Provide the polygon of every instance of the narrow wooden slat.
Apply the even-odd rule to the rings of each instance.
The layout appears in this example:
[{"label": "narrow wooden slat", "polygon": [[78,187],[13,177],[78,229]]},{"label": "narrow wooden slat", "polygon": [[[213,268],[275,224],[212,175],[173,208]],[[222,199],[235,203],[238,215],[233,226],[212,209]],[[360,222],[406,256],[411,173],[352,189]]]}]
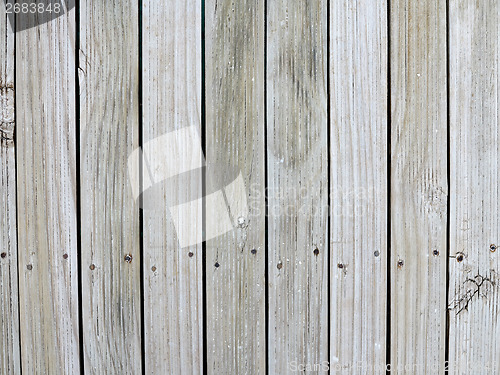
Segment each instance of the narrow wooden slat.
[{"label": "narrow wooden slat", "polygon": [[52,21],[16,34],[17,171],[20,302],[22,371],[26,374],[74,374],[79,372],[78,285],[77,254],[76,173],[76,145],[75,38],[75,12],[71,11]]},{"label": "narrow wooden slat", "polygon": [[496,1],[452,0],[449,4],[450,112],[450,185],[451,192],[449,273],[450,277],[449,306],[450,312],[449,365],[450,374],[498,374],[500,370],[500,346],[497,342],[500,334],[500,325],[498,320],[499,290],[499,251],[495,248],[500,245],[500,194],[499,190],[500,176],[499,166],[500,162],[499,87],[499,57],[500,47],[499,20],[500,4]]},{"label": "narrow wooden slat", "polygon": [[[144,223],[145,341],[145,365],[147,374],[203,374],[203,347],[202,252],[201,241],[190,246],[182,247],[190,230],[201,240],[202,224],[202,170],[192,171],[180,177],[167,180],[156,169],[156,164],[174,169],[181,169],[183,165],[201,163],[201,0],[180,0],[164,2],[153,0],[143,1],[143,124],[144,188]],[[194,142],[189,138],[184,138],[182,131],[192,127],[196,129]],[[175,147],[162,141],[165,135],[173,137]],[[193,206],[176,209],[172,206],[193,201]],[[155,143],[161,147],[152,147]]]},{"label": "narrow wooden slat", "polygon": [[80,2],[80,52],[79,71],[81,90],[80,107],[81,179],[81,219],[83,324],[86,373],[99,374],[115,373],[126,374],[140,374],[142,365],[141,350],[140,236],[139,219],[139,205],[134,199],[127,169],[128,159],[138,146],[139,134],[139,124],[138,5],[136,1],[116,1],[98,2],[86,0]]},{"label": "narrow wooden slat", "polygon": [[14,33],[8,22],[5,9],[1,6],[0,15],[0,66],[0,190],[0,325],[0,374],[11,374],[20,373],[19,330],[17,254],[16,221],[16,181],[14,131],[15,126],[14,99]]},{"label": "narrow wooden slat", "polygon": [[390,1],[391,139],[391,256],[390,262],[391,292],[391,328],[391,364],[394,370],[419,374],[444,373],[446,318],[446,247],[447,211],[447,138],[446,39],[446,0],[427,0],[419,1]]},{"label": "narrow wooden slat", "polygon": [[328,294],[327,290],[328,272],[328,248],[327,231],[328,201],[327,96],[327,2],[323,0],[302,1],[298,0],[274,0],[267,3],[267,132],[268,136],[267,153],[269,197],[268,201],[269,223],[268,237],[269,251],[269,373],[284,374],[299,368],[303,365],[318,365],[328,360]]},{"label": "narrow wooden slat", "polygon": [[331,371],[344,369],[344,373],[385,374],[386,350],[386,323],[387,285],[386,274],[388,233],[387,220],[387,149],[388,135],[387,126],[388,64],[387,1],[331,2],[330,7],[330,24],[331,124],[331,318],[331,351],[330,355]]},{"label": "narrow wooden slat", "polygon": [[[208,0],[205,7],[206,27],[206,153],[208,169],[207,184],[207,299],[207,369],[209,374],[260,374],[266,372],[265,301],[265,268],[264,123],[264,0],[248,0],[236,2],[228,0]],[[210,231],[212,220],[220,221],[229,216],[235,229],[215,238]],[[215,211],[209,195],[217,191],[224,192],[227,202]]]}]

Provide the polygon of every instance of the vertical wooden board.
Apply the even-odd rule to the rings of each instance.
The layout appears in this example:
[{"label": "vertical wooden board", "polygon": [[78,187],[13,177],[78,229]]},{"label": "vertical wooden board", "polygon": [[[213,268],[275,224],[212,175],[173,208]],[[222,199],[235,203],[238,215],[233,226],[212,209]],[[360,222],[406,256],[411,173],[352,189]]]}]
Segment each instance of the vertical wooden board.
[{"label": "vertical wooden board", "polygon": [[451,187],[450,234],[450,276],[449,307],[450,321],[449,354],[449,372],[455,374],[498,374],[500,367],[500,346],[496,343],[500,332],[498,320],[498,282],[500,233],[499,222],[500,203],[499,188],[500,179],[499,164],[500,151],[499,104],[499,18],[500,6],[497,1],[452,0],[449,5],[450,107],[450,181]]},{"label": "vertical wooden board", "polygon": [[85,372],[95,374],[115,373],[126,374],[137,374],[141,372],[141,321],[139,205],[134,199],[127,169],[128,159],[138,146],[139,134],[139,121],[138,16],[138,5],[136,1],[122,1],[96,2],[80,0],[80,50],[79,73],[81,90],[80,105],[81,202],[82,284],[83,323],[85,358]]},{"label": "vertical wooden board", "polygon": [[14,94],[14,33],[8,22],[5,8],[1,6],[0,15],[0,66],[0,190],[0,325],[0,373],[5,374],[20,373],[19,328],[18,299],[17,248],[16,225],[16,181],[14,131],[15,131]]},{"label": "vertical wooden board", "polygon": [[[201,163],[201,0],[161,2],[149,0],[143,2],[143,121],[144,191],[143,196],[144,218],[143,231],[144,235],[145,329],[145,365],[147,374],[203,374],[203,346],[202,251],[201,242],[183,247],[183,242],[191,235],[184,230],[187,225],[200,239],[202,231],[202,173],[200,169],[166,180],[155,168],[155,164],[182,169],[196,158],[194,162]],[[195,126],[197,141],[182,137],[182,131]],[[177,149],[162,141],[164,136],[173,136]],[[177,210],[172,206],[192,201],[192,206]],[[156,143],[162,144],[163,151],[159,153],[156,147],[149,146]]]},{"label": "vertical wooden board", "polygon": [[[207,256],[207,365],[209,374],[232,373],[251,374],[266,373],[265,298],[265,237],[264,104],[264,1],[247,0],[238,2],[227,0],[208,0],[205,7],[206,31],[206,153],[208,169],[207,182]],[[215,238],[210,231],[210,220],[223,221],[227,216],[232,224],[229,231]],[[216,211],[210,195],[218,191],[224,192],[227,202]]]},{"label": "vertical wooden board", "polygon": [[16,33],[16,44],[17,166],[19,277],[22,369],[23,373],[75,374],[79,372],[78,283],[77,256],[76,169],[76,152],[75,33],[75,12],[71,11],[50,22]]},{"label": "vertical wooden board", "polygon": [[444,372],[446,318],[446,272],[447,184],[447,123],[446,54],[446,0],[432,0],[416,1],[390,1],[391,139],[391,250],[390,268],[391,288],[390,302],[391,364],[398,371],[412,371],[418,374]]},{"label": "vertical wooden board", "polygon": [[388,134],[388,48],[387,1],[331,2],[330,7],[330,26],[331,122],[331,289],[331,351],[330,356],[331,370],[344,369],[344,373],[385,374],[386,352],[386,330],[387,280],[386,276],[388,231],[387,219],[388,209],[387,156]]},{"label": "vertical wooden board", "polygon": [[319,365],[328,360],[328,243],[327,237],[328,195],[327,102],[327,2],[322,0],[303,1],[275,0],[267,3],[267,86],[268,182],[269,308],[269,373],[287,373],[303,366]]}]

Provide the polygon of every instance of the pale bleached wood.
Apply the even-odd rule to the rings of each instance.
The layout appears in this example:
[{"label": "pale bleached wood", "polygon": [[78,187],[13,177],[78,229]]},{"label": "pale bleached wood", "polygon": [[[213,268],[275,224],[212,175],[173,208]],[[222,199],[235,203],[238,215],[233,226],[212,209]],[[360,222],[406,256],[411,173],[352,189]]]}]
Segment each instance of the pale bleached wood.
[{"label": "pale bleached wood", "polygon": [[387,281],[386,276],[388,228],[387,224],[388,196],[387,168],[388,116],[388,51],[387,2],[383,0],[373,1],[341,2],[333,1],[330,5],[330,20],[331,128],[331,301],[330,363],[332,372],[342,368],[346,374],[385,374],[386,352],[386,327]]},{"label": "pale bleached wood", "polygon": [[[183,249],[178,236],[187,236],[176,227],[171,215],[172,205],[202,198],[202,170],[193,171],[181,178],[163,181],[155,172],[153,163],[165,164],[175,167],[189,162],[185,157],[197,157],[201,164],[201,149],[197,150],[187,139],[181,139],[179,129],[197,127],[197,143],[201,145],[201,0],[159,2],[155,0],[143,1],[143,101],[144,181],[151,179],[155,184],[143,194],[144,210],[144,224],[145,340],[145,365],[147,374],[203,374],[203,348],[202,251],[201,242]],[[202,203],[200,199],[189,209],[179,210],[180,220],[201,236],[202,228]],[[166,149],[158,154],[158,149],[147,146],[167,133],[175,134],[178,149]]]},{"label": "pale bleached wood", "polygon": [[0,61],[0,374],[20,374],[20,355],[19,344],[20,334],[19,330],[17,254],[16,221],[16,181],[14,132],[15,128],[14,97],[14,33],[8,22],[4,7],[0,6]]},{"label": "pale bleached wood", "polygon": [[[208,186],[213,181],[222,185],[244,181],[241,191],[229,192],[227,186],[216,186],[225,190],[228,206],[220,207],[221,211],[213,212],[211,204],[207,202],[207,221],[218,220],[230,213],[235,229],[214,239],[208,238],[206,259],[207,285],[207,369],[209,374],[262,374],[266,372],[265,299],[265,263],[264,130],[264,0],[248,0],[236,2],[227,0],[209,0],[205,4],[206,27],[206,156],[209,169]],[[243,180],[237,180],[240,172]]]},{"label": "pale bleached wood", "polygon": [[293,371],[293,365],[316,365],[328,360],[328,241],[327,236],[328,196],[327,99],[327,2],[323,0],[300,1],[276,0],[267,3],[267,153],[269,197],[268,239],[269,249],[269,371],[273,374],[284,374]]},{"label": "pale bleached wood", "polygon": [[450,276],[449,306],[450,310],[449,369],[452,374],[498,374],[500,370],[500,346],[497,342],[500,332],[498,309],[499,299],[499,261],[500,251],[495,248],[500,245],[500,202],[499,187],[500,179],[499,162],[500,158],[499,95],[499,49],[500,38],[499,19],[500,5],[497,1],[451,0],[449,4],[450,110],[450,169],[451,173],[450,250],[449,268]]},{"label": "pale bleached wood", "polygon": [[76,136],[75,47],[75,10],[52,21],[16,34],[16,43],[17,165],[19,277],[22,372],[26,374],[77,374],[80,368],[79,353],[76,187]]},{"label": "pale bleached wood", "polygon": [[[81,89],[80,107],[81,203],[81,235],[83,327],[85,358],[85,372],[93,374],[140,374],[142,365],[141,350],[141,321],[139,204],[134,199],[127,167],[128,159],[138,146],[139,136],[139,76],[138,3],[134,1],[114,1],[98,2],[86,0],[80,2],[80,49],[79,74]],[[126,255],[133,256],[130,263],[125,260]]]},{"label": "pale bleached wood", "polygon": [[390,299],[391,365],[402,373],[406,373],[405,366],[411,366],[412,374],[444,373],[446,318],[446,274],[447,180],[446,17],[446,0],[390,1],[391,164],[391,255],[390,264],[391,294]]}]

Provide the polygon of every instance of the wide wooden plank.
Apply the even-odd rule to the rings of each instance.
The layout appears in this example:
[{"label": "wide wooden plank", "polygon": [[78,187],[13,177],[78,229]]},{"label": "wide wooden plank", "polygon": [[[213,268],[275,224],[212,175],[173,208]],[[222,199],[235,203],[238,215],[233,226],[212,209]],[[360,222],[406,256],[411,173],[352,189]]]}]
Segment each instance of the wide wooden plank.
[{"label": "wide wooden plank", "polygon": [[500,5],[497,1],[450,0],[449,19],[450,97],[450,178],[451,200],[450,218],[449,303],[450,324],[449,349],[449,372],[455,374],[498,374],[500,370],[500,346],[496,343],[500,333],[500,325],[498,319],[498,282],[500,234],[500,222],[498,214],[500,210],[500,166],[499,83],[499,57],[500,47],[499,20]]},{"label": "wide wooden plank", "polygon": [[139,220],[139,206],[133,195],[127,167],[128,158],[139,145],[139,78],[138,3],[134,1],[117,1],[97,2],[86,0],[80,2],[80,59],[79,63],[80,93],[81,217],[81,245],[84,349],[86,373],[105,374],[109,373],[132,374],[141,373],[142,362],[141,351],[140,235]]},{"label": "wide wooden plank", "polygon": [[331,81],[331,179],[331,309],[330,356],[331,372],[342,368],[345,374],[385,374],[386,353],[387,257],[388,231],[387,219],[388,209],[387,155],[388,139],[388,47],[387,0],[378,1],[332,2],[330,6],[330,49],[329,53]]},{"label": "wide wooden plank", "polygon": [[267,125],[268,191],[269,297],[269,373],[287,373],[304,365],[319,365],[328,360],[328,241],[327,237],[328,197],[327,96],[327,1],[275,0],[267,3]]},{"label": "wide wooden plank", "polygon": [[[208,0],[205,5],[206,55],[206,155],[208,168],[206,213],[207,221],[206,271],[207,287],[207,369],[209,374],[258,374],[266,372],[265,297],[265,236],[264,105],[264,0],[247,0],[236,2],[228,0]],[[228,218],[231,225],[219,236],[211,232],[213,221],[223,221]],[[222,192],[226,200],[219,206],[212,199],[218,192]]]},{"label": "wide wooden plank", "polygon": [[22,372],[28,374],[77,374],[80,368],[79,351],[76,187],[76,147],[75,36],[75,12],[71,11],[49,22],[16,34],[17,176],[20,301]]},{"label": "wide wooden plank", "polygon": [[[145,365],[147,374],[203,374],[203,350],[202,249],[201,245],[202,229],[202,169],[189,172],[188,166],[202,164],[201,132],[201,0],[159,2],[148,0],[143,2],[143,143],[143,182],[144,232],[145,336]],[[185,172],[182,176],[168,178],[160,172],[169,167],[175,174]]]},{"label": "wide wooden plank", "polygon": [[0,71],[0,220],[0,374],[11,374],[20,373],[19,326],[18,297],[18,279],[16,221],[16,190],[15,147],[14,139],[15,123],[14,90],[14,33],[8,22],[5,9],[2,5],[0,12]]},{"label": "wide wooden plank", "polygon": [[391,333],[390,362],[394,370],[403,371],[407,365],[416,374],[444,373],[446,318],[446,286],[447,170],[447,102],[446,71],[446,0],[418,0],[390,1],[391,167],[391,243],[390,276],[391,280],[390,311]]}]

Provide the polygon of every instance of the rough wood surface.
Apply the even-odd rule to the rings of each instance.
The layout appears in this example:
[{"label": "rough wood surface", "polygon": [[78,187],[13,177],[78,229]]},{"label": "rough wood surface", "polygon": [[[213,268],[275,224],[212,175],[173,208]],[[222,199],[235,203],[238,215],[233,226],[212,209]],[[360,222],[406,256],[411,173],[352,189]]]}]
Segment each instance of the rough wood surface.
[{"label": "rough wood surface", "polygon": [[386,351],[387,257],[388,182],[387,178],[388,116],[387,112],[388,68],[387,1],[336,2],[330,4],[330,30],[331,134],[331,290],[331,351],[330,355],[331,371],[342,368],[345,374],[385,374]]},{"label": "rough wood surface", "polygon": [[496,1],[451,0],[449,18],[450,96],[450,182],[451,186],[449,283],[450,287],[449,296],[450,331],[449,344],[449,372],[455,374],[498,374],[500,370],[500,347],[497,342],[500,332],[500,325],[498,321],[499,281],[500,229],[499,161],[500,157],[499,94],[499,20],[500,4]]},{"label": "rough wood surface", "polygon": [[140,374],[142,365],[141,346],[140,239],[139,216],[139,205],[134,199],[127,167],[128,158],[138,146],[139,136],[139,76],[138,5],[136,1],[121,1],[97,2],[86,0],[80,2],[80,59],[79,64],[80,92],[80,122],[81,237],[83,326],[85,357],[85,372],[95,374]]},{"label": "rough wood surface", "polygon": [[207,195],[222,188],[228,202],[215,211],[211,199],[207,197],[207,229],[212,220],[221,220],[229,214],[234,228],[226,233],[213,239],[208,231],[207,252],[207,369],[209,374],[251,374],[266,373],[265,300],[265,266],[264,123],[264,1],[247,0],[238,2],[226,0],[209,0],[206,4],[206,106],[207,110],[206,133],[206,153],[208,169],[207,184],[208,188]]},{"label": "rough wood surface", "polygon": [[16,214],[16,181],[14,133],[15,129],[14,86],[14,33],[8,22],[5,9],[1,7],[0,12],[0,63],[0,374],[20,374],[19,326],[18,295],[18,280]]},{"label": "rough wood surface", "polygon": [[294,365],[317,365],[328,360],[328,247],[327,229],[328,201],[327,95],[327,2],[322,0],[300,1],[276,0],[267,3],[267,145],[269,226],[268,230],[269,258],[269,372],[279,374],[289,373]]},{"label": "rough wood surface", "polygon": [[[152,186],[145,190],[143,195],[144,215],[144,232],[145,332],[145,365],[147,374],[203,374],[203,350],[202,249],[201,242],[182,247],[186,237],[192,233],[201,239],[202,227],[202,170],[198,169],[171,179],[164,180],[156,165],[179,170],[182,164],[202,164],[201,145],[201,0],[160,2],[148,0],[143,2],[143,123],[144,189],[151,182]],[[184,137],[181,130],[196,129],[194,139]],[[166,134],[173,137],[174,144],[162,143]],[[192,201],[192,205],[177,209],[172,206]]]},{"label": "rough wood surface", "polygon": [[409,365],[415,374],[444,373],[446,320],[446,273],[447,183],[447,122],[446,55],[446,0],[418,0],[390,1],[391,143],[391,255],[390,263],[391,293],[390,299],[391,365],[400,371]]},{"label": "rough wood surface", "polygon": [[52,21],[16,34],[16,81],[17,129],[16,133],[17,163],[19,277],[22,371],[26,374],[73,374],[79,372],[78,286],[77,259],[76,160],[76,139],[75,44],[75,12],[73,11]]}]

